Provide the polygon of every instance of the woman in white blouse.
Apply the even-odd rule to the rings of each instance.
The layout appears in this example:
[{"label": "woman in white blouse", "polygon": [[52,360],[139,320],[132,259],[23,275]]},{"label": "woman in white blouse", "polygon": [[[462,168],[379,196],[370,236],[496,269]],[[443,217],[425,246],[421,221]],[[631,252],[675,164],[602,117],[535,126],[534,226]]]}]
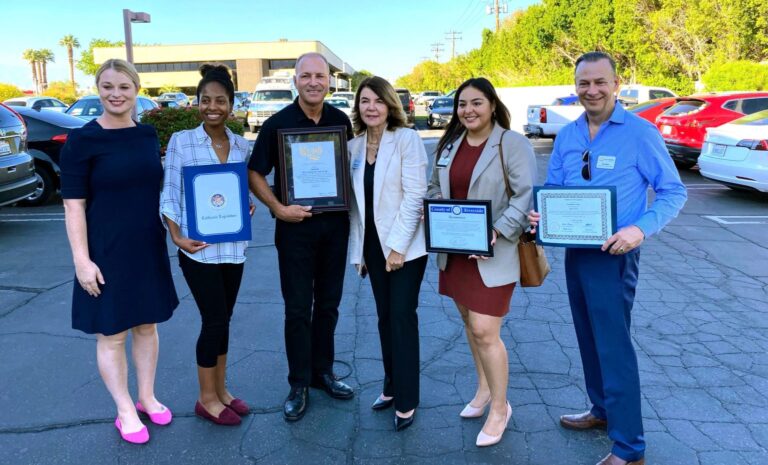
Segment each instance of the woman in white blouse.
[{"label": "woman in white blouse", "polygon": [[394,427],[397,432],[412,425],[419,400],[419,341],[417,309],[419,292],[428,259],[425,245],[421,210],[427,187],[426,171],[427,157],[423,143],[415,131],[406,127],[406,121],[399,98],[391,85],[382,78],[375,76],[361,81],[356,95],[352,118],[356,137],[349,143],[354,200],[350,214],[350,262],[356,265],[361,274],[369,273],[376,303],[384,373],[383,391],[372,405],[373,410],[383,410],[395,405]]},{"label": "woman in white blouse", "polygon": [[188,166],[246,162],[249,143],[242,137],[234,134],[224,125],[231,112],[234,100],[234,86],[228,69],[222,65],[203,65],[200,70],[203,77],[197,87],[199,110],[203,123],[195,129],[174,133],[169,142],[166,155],[164,183],[160,208],[161,214],[174,242],[179,249],[178,257],[184,276],[201,313],[202,325],[196,348],[200,393],[195,408],[196,415],[221,425],[237,425],[241,423],[240,416],[249,414],[249,407],[245,402],[233,396],[226,388],[226,366],[229,336],[229,325],[242,278],[247,241],[210,244],[188,238],[188,219],[184,199],[182,168]]}]

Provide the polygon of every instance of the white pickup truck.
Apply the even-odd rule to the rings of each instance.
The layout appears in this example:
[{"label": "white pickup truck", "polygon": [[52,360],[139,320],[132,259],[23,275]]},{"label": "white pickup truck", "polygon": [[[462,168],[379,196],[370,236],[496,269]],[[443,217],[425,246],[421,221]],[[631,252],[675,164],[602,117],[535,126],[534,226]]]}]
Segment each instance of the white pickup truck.
[{"label": "white pickup truck", "polygon": [[583,113],[584,109],[579,102],[576,96],[573,95],[565,97],[558,98],[550,105],[532,105],[527,107],[527,118],[528,124],[524,125],[524,132],[527,137],[545,137],[554,138],[563,127],[576,119]]}]

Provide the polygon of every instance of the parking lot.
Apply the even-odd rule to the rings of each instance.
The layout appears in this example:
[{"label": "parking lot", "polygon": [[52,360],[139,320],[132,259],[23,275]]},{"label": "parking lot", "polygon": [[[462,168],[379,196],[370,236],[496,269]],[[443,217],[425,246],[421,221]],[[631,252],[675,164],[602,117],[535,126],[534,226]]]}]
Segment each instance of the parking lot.
[{"label": "parking lot", "polygon": [[[500,463],[509,464],[596,463],[611,447],[605,433],[565,431],[557,425],[557,416],[587,407],[577,343],[567,302],[561,249],[547,249],[554,270],[543,287],[518,289],[502,331],[510,362],[509,398],[514,410],[509,428],[499,446],[478,450],[473,441],[483,422],[459,419],[458,413],[474,392],[474,370],[460,319],[451,301],[437,294],[437,271],[431,259],[420,298],[422,385],[420,412],[412,429],[394,434],[390,412],[373,412],[369,407],[380,390],[382,374],[374,305],[369,284],[348,268],[337,335],[337,373],[356,389],[355,401],[335,401],[312,389],[308,415],[295,425],[283,422],[281,410],[287,387],[282,325],[283,315],[273,238],[274,224],[261,204],[253,218],[253,237],[232,328],[229,370],[231,389],[255,408],[240,427],[228,430],[197,419],[192,412],[197,393],[194,348],[200,317],[173,256],[172,266],[181,304],[172,320],[160,326],[161,349],[157,383],[158,397],[175,412],[174,424],[165,428],[150,425],[151,441],[145,447],[123,443],[112,425],[115,408],[96,371],[94,338],[70,329],[70,303],[73,273],[60,199],[39,208],[4,208],[0,210],[0,363],[0,462],[11,464],[84,464],[423,463],[427,464]],[[768,455],[768,198],[755,194],[735,191],[705,179],[694,170],[680,172],[690,197],[679,218],[643,245],[639,286],[633,316],[633,330],[640,363],[648,464],[669,465],[766,464]],[[533,140],[538,157],[539,181],[543,181],[552,141]],[[433,153],[439,131],[422,132],[428,153]]]}]

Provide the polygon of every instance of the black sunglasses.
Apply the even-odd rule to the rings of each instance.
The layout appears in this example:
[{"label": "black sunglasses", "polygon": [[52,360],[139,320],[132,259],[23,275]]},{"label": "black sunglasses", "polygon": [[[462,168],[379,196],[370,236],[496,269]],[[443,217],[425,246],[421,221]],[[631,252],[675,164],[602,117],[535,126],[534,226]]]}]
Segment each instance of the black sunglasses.
[{"label": "black sunglasses", "polygon": [[582,156],[582,160],[584,164],[581,171],[581,175],[583,179],[588,181],[591,180],[590,157],[590,152],[588,149],[583,152]]}]

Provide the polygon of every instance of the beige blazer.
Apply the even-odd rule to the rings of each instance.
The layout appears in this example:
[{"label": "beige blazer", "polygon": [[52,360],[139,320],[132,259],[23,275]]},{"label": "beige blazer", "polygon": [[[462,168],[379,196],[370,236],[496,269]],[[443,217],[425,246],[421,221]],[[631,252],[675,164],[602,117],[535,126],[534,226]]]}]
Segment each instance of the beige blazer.
[{"label": "beige blazer", "polygon": [[[496,123],[473,171],[468,192],[468,199],[491,200],[493,228],[500,232],[494,247],[494,256],[486,260],[478,260],[478,268],[484,284],[488,287],[496,287],[519,281],[520,277],[519,257],[517,251],[518,236],[528,227],[527,213],[532,206],[532,189],[537,171],[535,155],[532,145],[524,136],[514,131],[506,131],[503,138],[503,150],[508,179],[513,193],[512,197],[508,198],[502,176],[502,168],[499,158],[499,145],[504,129]],[[435,163],[428,189],[428,198],[440,197],[450,199],[450,187],[449,174],[454,157],[466,133],[464,133],[437,157],[448,156],[447,166],[441,167]],[[444,270],[447,263],[447,255],[443,253],[437,255],[437,262],[440,269]]]},{"label": "beige blazer", "polygon": [[[423,202],[427,189],[427,157],[423,142],[415,131],[407,128],[398,128],[394,131],[384,130],[377,155],[374,177],[373,202],[374,220],[385,259],[392,249],[404,255],[407,261],[426,255],[424,227],[421,217]],[[363,264],[363,242],[365,235],[365,218],[364,173],[366,161],[366,132],[349,141],[352,188],[353,197],[351,202],[349,255],[351,264]]]}]

